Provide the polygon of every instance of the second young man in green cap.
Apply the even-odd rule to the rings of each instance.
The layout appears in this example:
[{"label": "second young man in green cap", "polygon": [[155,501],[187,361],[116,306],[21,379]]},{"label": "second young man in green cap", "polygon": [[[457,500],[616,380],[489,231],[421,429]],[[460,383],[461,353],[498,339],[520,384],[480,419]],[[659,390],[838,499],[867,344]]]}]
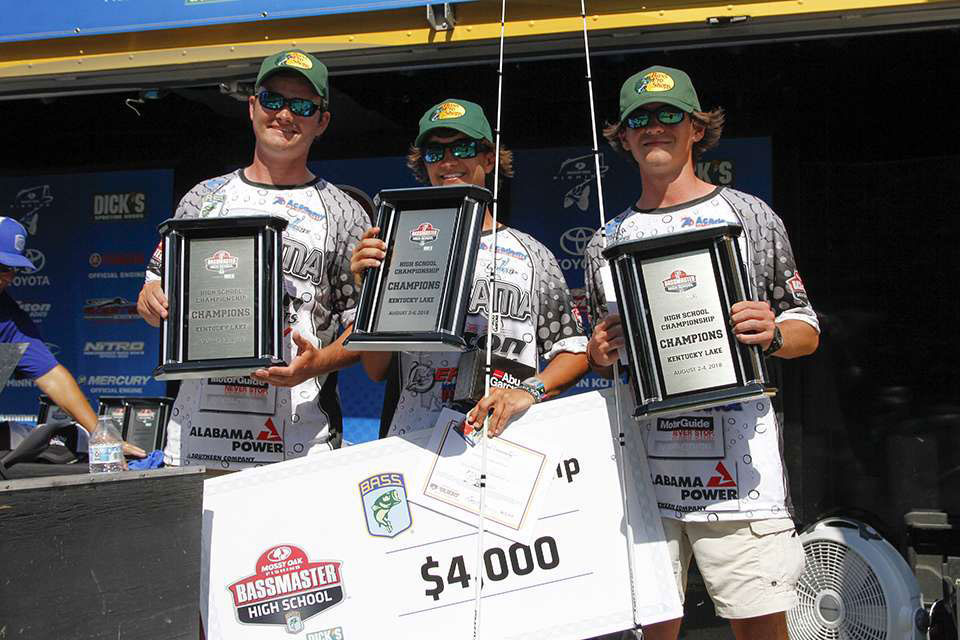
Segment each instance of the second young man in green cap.
[{"label": "second young man in green cap", "polygon": [[[489,302],[496,297],[510,302],[499,305],[500,325],[494,331],[492,345],[498,356],[527,366],[533,374],[517,389],[496,388],[469,410],[467,421],[479,427],[484,415],[490,413],[489,433],[492,437],[503,432],[509,420],[534,404],[569,387],[586,371],[586,339],[559,265],[550,251],[529,235],[502,225],[497,232],[496,293],[490,294],[488,281],[493,225],[493,216],[486,210],[465,330],[481,347],[486,341]],[[418,134],[408,156],[408,165],[419,181],[436,186],[464,184],[492,187],[495,156],[491,128],[480,105],[452,97],[428,109],[420,120]],[[388,379],[380,436],[400,434],[433,426],[441,409],[452,404],[453,393],[461,362],[460,353],[398,353],[364,352],[361,358],[369,375],[376,380]],[[369,229],[353,256],[351,267],[355,274],[379,265],[385,256],[385,243],[375,238],[378,228]],[[512,175],[512,153],[500,146],[500,174]]]}]

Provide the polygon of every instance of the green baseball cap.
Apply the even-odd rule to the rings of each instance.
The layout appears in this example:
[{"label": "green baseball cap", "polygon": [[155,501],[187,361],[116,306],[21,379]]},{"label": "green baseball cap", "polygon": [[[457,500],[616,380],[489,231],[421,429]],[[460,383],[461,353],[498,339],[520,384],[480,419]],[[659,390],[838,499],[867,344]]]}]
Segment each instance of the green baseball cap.
[{"label": "green baseball cap", "polygon": [[483,139],[493,143],[493,137],[491,128],[482,108],[476,103],[454,98],[448,98],[427,110],[419,121],[419,132],[414,144],[418,148],[431,130],[446,128],[456,130],[476,139]]},{"label": "green baseball cap", "polygon": [[666,103],[681,109],[688,113],[701,110],[697,95],[689,76],[681,70],[662,66],[651,66],[629,77],[622,86],[620,94],[620,121],[624,119],[639,106],[650,103]]},{"label": "green baseball cap", "polygon": [[327,98],[328,94],[327,80],[328,76],[327,68],[314,56],[300,49],[289,49],[267,57],[262,62],[255,86],[255,90],[259,90],[262,83],[277,72],[287,70],[299,73],[310,83],[318,95]]}]

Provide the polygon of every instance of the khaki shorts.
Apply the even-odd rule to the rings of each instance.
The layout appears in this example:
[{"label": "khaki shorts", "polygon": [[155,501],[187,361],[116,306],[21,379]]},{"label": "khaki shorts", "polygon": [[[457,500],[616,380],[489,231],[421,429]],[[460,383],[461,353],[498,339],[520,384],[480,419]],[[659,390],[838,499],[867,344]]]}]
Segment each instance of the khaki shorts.
[{"label": "khaki shorts", "polygon": [[750,521],[685,522],[664,517],[662,521],[682,602],[691,558],[695,559],[717,613],[721,618],[734,619],[750,618],[789,610],[797,604],[795,587],[804,567],[804,551],[790,518],[781,518]]}]

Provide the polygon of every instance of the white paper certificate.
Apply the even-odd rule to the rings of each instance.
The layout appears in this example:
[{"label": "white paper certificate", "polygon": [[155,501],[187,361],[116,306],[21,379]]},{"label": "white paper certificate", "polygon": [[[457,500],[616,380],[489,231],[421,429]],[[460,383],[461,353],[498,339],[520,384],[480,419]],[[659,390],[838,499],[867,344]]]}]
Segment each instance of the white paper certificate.
[{"label": "white paper certificate", "polygon": [[[530,442],[528,430],[517,428],[497,438],[488,438],[484,514],[491,528],[503,527],[502,534],[515,539],[537,518],[537,493],[547,484],[545,480],[555,464],[548,452],[542,450],[543,442]],[[478,432],[464,432],[464,414],[448,409],[443,409],[431,437],[429,448],[436,455],[427,474],[423,495],[438,502],[438,510],[453,515],[449,508],[455,509],[461,518],[468,514],[479,515],[480,501],[480,480],[482,460],[482,443]]]}]

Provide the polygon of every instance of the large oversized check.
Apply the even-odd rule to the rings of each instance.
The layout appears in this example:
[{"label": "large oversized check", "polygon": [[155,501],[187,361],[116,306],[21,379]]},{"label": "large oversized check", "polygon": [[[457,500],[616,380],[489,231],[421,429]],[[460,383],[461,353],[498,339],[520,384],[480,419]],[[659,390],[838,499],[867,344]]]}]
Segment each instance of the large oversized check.
[{"label": "large oversized check", "polygon": [[[478,518],[466,512],[460,517],[432,509],[424,487],[437,456],[427,448],[432,431],[426,430],[208,480],[204,492],[202,613],[209,640],[304,638],[308,640],[432,639],[580,639],[677,617],[682,614],[642,448],[627,447],[627,498],[623,498],[612,433],[615,428],[613,399],[594,392],[534,406],[505,432],[546,429],[558,444],[559,459],[531,533],[524,544],[487,530],[477,567]],[[479,618],[475,610],[475,586],[483,576]],[[628,418],[623,418],[626,432],[635,428]]]}]

